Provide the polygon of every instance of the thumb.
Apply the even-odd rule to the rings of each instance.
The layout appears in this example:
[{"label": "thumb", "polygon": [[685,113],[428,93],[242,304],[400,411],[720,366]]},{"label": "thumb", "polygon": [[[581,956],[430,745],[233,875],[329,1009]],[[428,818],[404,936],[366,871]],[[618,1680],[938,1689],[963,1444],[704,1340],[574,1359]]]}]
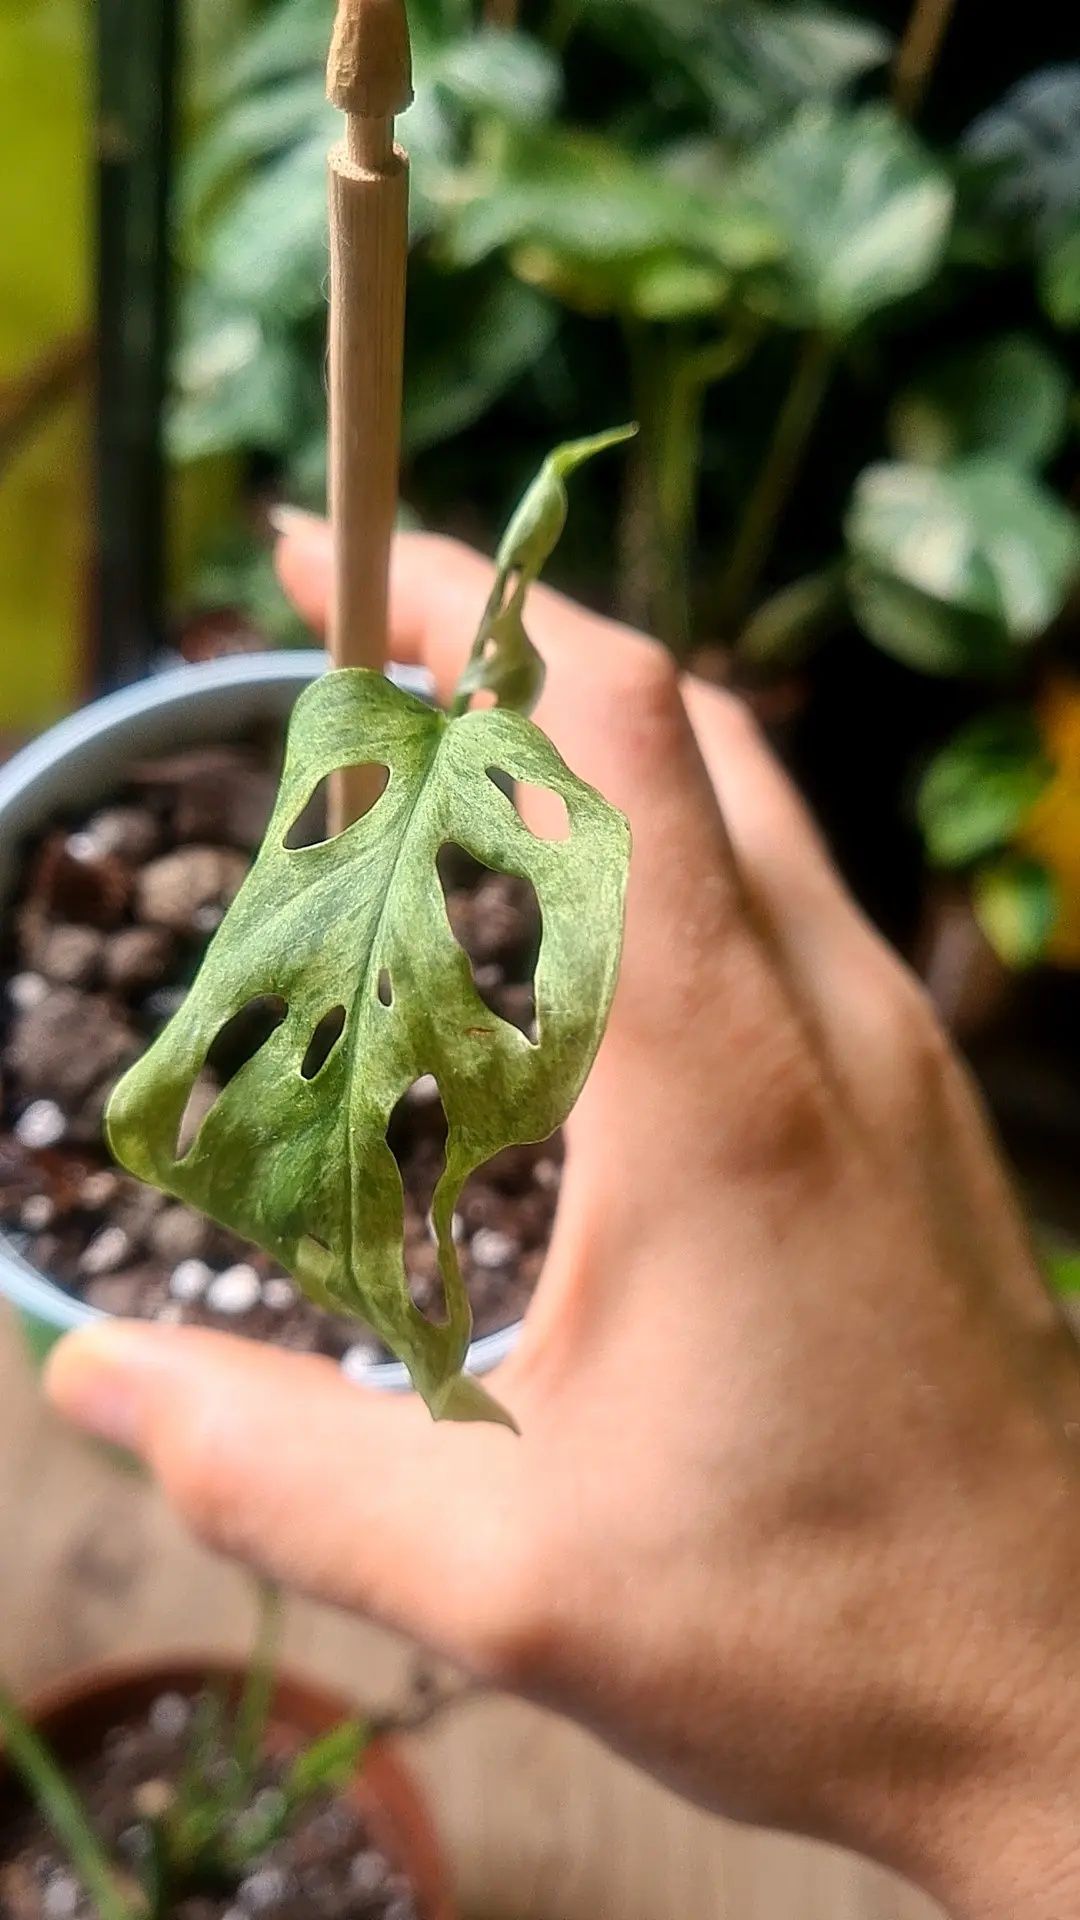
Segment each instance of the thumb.
[{"label": "thumb", "polygon": [[528,1533],[522,1509],[522,1445],[506,1428],[434,1424],[420,1401],[359,1389],[327,1359],[291,1354],[217,1332],[115,1322],[68,1336],[50,1357],[45,1386],[55,1407],[94,1436],[134,1452],[153,1471],[173,1505],[207,1544],[256,1566],[290,1587],[372,1616],[493,1677],[505,1677],[528,1594],[523,1565]]}]

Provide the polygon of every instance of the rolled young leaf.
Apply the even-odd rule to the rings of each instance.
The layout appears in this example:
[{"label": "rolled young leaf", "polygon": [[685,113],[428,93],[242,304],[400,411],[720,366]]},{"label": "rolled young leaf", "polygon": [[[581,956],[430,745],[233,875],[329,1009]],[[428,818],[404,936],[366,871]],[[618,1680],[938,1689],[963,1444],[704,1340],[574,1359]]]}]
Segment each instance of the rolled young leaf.
[{"label": "rolled young leaf", "polygon": [[[458,1385],[472,1324],[451,1230],[455,1204],[468,1174],[505,1146],[544,1139],[562,1123],[581,1089],[603,1032],[617,974],[629,849],[627,823],[600,796],[573,775],[543,734],[522,715],[497,708],[448,717],[364,669],[328,673],[305,690],[294,709],[280,791],[262,850],[215,938],[183,1008],[114,1092],[107,1119],[110,1144],[126,1167],[264,1246],[326,1307],[361,1314],[401,1358],[434,1414],[468,1417],[493,1410],[478,1388]],[[468,959],[451,933],[435,857],[451,842],[494,869],[532,881],[544,926],[535,976],[536,1042],[491,1013],[476,991]],[[445,1168],[431,1208],[449,1317],[433,1325],[412,1303],[403,1266],[403,1185],[385,1133],[396,1103],[420,1075],[438,1082],[448,1125]],[[288,1008],[280,1024],[220,1092],[186,1153],[177,1144],[187,1100],[219,1032],[253,998],[273,995]],[[389,769],[387,789],[365,816],[329,842],[289,851],[285,838],[325,775],[358,761]],[[561,842],[540,840],[528,830],[492,772],[554,790],[566,804],[570,836]],[[344,1028],[321,1069],[309,1080],[300,1071],[316,1028],[335,1007],[345,1008]]]},{"label": "rolled young leaf", "polygon": [[553,450],[521,500],[501,540],[496,557],[496,578],[468,661],[458,684],[452,712],[463,713],[475,692],[491,691],[499,705],[530,713],[544,690],[544,663],[528,637],[522,620],[528,588],[537,580],[562,535],[568,512],[567,478],[589,459],[634,437],[639,429],[635,422],[592,436],[566,443]]}]

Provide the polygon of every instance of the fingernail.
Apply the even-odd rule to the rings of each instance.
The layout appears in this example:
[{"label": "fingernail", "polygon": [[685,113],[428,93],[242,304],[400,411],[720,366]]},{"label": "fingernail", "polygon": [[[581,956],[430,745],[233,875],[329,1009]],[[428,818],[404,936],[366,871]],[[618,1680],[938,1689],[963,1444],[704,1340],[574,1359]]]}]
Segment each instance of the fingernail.
[{"label": "fingernail", "polygon": [[272,529],[280,536],[299,534],[322,527],[323,523],[319,516],[306,510],[283,503],[277,503],[267,511],[267,520]]},{"label": "fingernail", "polygon": [[69,1335],[54,1350],[46,1366],[45,1385],[52,1404],[61,1414],[90,1435],[130,1451],[138,1447],[147,1370],[157,1359],[155,1330],[124,1325],[111,1325]]}]

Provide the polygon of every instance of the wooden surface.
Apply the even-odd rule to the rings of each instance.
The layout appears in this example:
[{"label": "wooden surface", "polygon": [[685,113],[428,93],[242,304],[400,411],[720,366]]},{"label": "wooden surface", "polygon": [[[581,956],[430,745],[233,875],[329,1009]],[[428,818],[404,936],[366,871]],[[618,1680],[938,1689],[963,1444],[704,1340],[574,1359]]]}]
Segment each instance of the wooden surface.
[{"label": "wooden surface", "polygon": [[[466,1702],[413,1745],[414,1762],[427,1780],[457,1876],[464,1920],[932,1920],[933,1908],[881,1874],[822,1849],[733,1829],[681,1805],[562,1722],[517,1703],[491,1698]],[[148,1484],[63,1430],[44,1410],[11,1322],[0,1317],[0,1675],[23,1690],[80,1664],[164,1650],[244,1649],[250,1621],[250,1594],[241,1575],[193,1546]],[[390,1637],[327,1610],[296,1604],[288,1626],[287,1659],[375,1704],[400,1697],[407,1655]]]}]

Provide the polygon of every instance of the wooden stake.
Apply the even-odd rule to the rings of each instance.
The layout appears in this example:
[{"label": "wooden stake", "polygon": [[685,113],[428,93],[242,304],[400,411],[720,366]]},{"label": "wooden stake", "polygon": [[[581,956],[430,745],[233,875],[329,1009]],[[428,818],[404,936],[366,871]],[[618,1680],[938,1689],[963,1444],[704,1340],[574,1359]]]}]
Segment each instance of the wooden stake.
[{"label": "wooden stake", "polygon": [[[347,115],[345,138],[330,154],[330,509],[334,548],[334,577],[329,626],[329,648],[334,665],[383,669],[386,660],[388,569],[399,487],[404,309],[408,235],[408,159],[394,141],[394,119],[412,100],[410,45],[403,0],[340,0],[328,70],[327,97]],[[372,803],[372,776],[348,771],[334,777],[330,799],[330,831],[339,831]]]},{"label": "wooden stake", "polygon": [[955,8],[956,0],[915,0],[895,60],[893,72],[893,99],[898,111],[913,119],[918,112],[935,69]]}]

